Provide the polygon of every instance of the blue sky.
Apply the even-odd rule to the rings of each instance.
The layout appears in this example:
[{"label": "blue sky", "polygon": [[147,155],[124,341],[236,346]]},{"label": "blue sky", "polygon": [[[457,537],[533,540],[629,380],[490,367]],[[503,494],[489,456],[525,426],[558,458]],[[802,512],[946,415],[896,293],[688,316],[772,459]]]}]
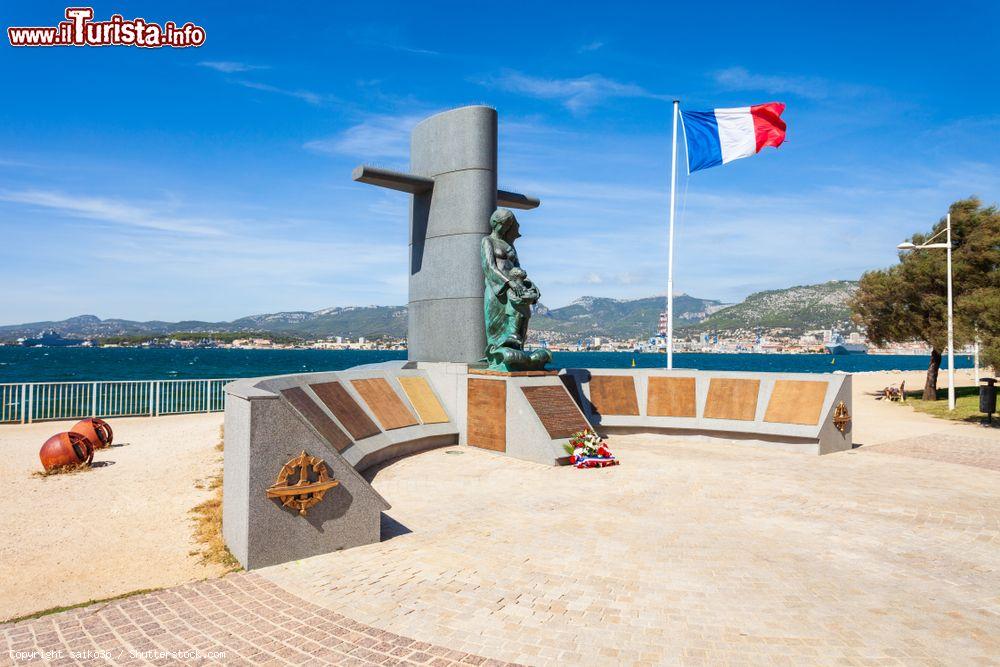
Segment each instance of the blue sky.
[{"label": "blue sky", "polygon": [[[976,193],[989,203],[1000,199],[1000,78],[995,67],[1000,15],[995,2],[689,3],[253,3],[94,3],[97,20],[116,12],[153,21],[196,22],[208,31],[205,46],[187,49],[85,48],[16,49],[0,45],[0,282],[0,324],[61,318],[83,313],[134,319],[228,319],[256,313],[353,305],[406,303],[407,196],[351,182],[351,168],[362,162],[406,169],[409,128],[426,114],[471,103],[489,103],[500,111],[500,184],[542,198],[541,208],[521,214],[520,257],[551,308],[586,294],[626,298],[665,293],[671,98],[690,110],[783,101],[789,136],[782,148],[696,174],[679,182],[675,290],[734,302],[754,291],[858,276],[865,270],[893,263],[896,243],[933,223],[954,199]],[[64,4],[6,0],[0,8],[3,25],[55,25],[63,16]]]}]

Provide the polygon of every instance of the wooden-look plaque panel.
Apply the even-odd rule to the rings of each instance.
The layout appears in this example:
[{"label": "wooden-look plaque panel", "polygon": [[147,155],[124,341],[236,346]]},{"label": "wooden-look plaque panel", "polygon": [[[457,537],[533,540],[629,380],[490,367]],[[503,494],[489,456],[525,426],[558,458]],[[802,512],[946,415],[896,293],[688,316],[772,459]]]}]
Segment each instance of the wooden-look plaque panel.
[{"label": "wooden-look plaque panel", "polygon": [[398,376],[398,380],[410,402],[416,410],[420,418],[425,424],[449,422],[449,418],[446,412],[438,400],[426,379],[420,376]]},{"label": "wooden-look plaque panel", "polygon": [[704,414],[705,418],[752,421],[755,417],[760,380],[739,379],[711,378]]},{"label": "wooden-look plaque panel", "polygon": [[521,387],[522,391],[547,432],[552,439],[568,438],[577,432],[590,427],[563,385],[558,385],[528,386]]},{"label": "wooden-look plaque panel", "polygon": [[765,414],[764,421],[769,422],[785,423],[807,425],[818,425],[828,386],[827,382],[815,381],[776,380]]},{"label": "wooden-look plaque panel", "polygon": [[303,417],[311,425],[338,451],[342,451],[352,444],[351,440],[307,393],[300,386],[281,390],[282,395]]},{"label": "wooden-look plaque panel", "polygon": [[380,433],[378,427],[352,397],[339,381],[309,385],[311,389],[330,410],[356,441]]},{"label": "wooden-look plaque panel", "polygon": [[648,381],[647,416],[688,417],[696,417],[696,382],[694,377],[659,377],[649,376]]},{"label": "wooden-look plaque panel", "polygon": [[467,441],[468,445],[502,452],[506,452],[506,381],[478,379],[469,377],[467,395],[468,400],[467,431]]},{"label": "wooden-look plaque panel", "polygon": [[384,431],[417,425],[418,421],[384,378],[351,380],[352,384],[362,397],[381,424]]},{"label": "wooden-look plaque panel", "polygon": [[590,400],[597,414],[608,415],[639,415],[634,379],[632,376],[614,375],[593,375],[590,380]]}]

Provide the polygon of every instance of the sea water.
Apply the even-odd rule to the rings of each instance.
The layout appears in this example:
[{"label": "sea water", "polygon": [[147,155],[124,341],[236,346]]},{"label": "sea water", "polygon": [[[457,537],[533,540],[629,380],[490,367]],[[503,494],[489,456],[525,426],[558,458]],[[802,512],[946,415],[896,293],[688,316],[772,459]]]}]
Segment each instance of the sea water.
[{"label": "sea water", "polygon": [[[0,383],[111,380],[190,379],[251,377],[282,374],[341,370],[358,365],[406,359],[406,351],[189,349],[97,348],[31,348],[0,346]],[[775,372],[864,372],[888,370],[925,370],[929,363],[929,356],[907,355],[741,354],[682,353],[674,355],[674,367],[708,370]],[[666,354],[635,354],[627,352],[556,352],[553,356],[553,367],[584,368],[630,368],[665,368]],[[956,368],[972,368],[972,358],[967,355],[956,356]]]}]

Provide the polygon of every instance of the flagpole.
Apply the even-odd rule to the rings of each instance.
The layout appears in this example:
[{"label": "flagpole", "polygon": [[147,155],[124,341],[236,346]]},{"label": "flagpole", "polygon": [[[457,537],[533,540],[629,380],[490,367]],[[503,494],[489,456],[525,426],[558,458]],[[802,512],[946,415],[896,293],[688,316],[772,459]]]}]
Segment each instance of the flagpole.
[{"label": "flagpole", "polygon": [[676,193],[677,145],[677,128],[679,112],[679,100],[673,100],[671,178],[669,223],[668,246],[668,270],[667,293],[667,335],[668,339],[667,356],[667,369],[673,369],[673,251]]}]

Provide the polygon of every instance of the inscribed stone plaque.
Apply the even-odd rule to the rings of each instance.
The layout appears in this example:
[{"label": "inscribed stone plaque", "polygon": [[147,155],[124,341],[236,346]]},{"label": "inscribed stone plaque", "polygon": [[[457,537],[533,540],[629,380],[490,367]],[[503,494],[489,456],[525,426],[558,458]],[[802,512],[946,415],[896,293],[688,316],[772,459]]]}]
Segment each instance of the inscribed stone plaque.
[{"label": "inscribed stone plaque", "polygon": [[591,377],[589,384],[590,388],[590,400],[594,407],[596,413],[606,415],[639,415],[634,379],[629,375],[610,375],[602,376],[596,375]]},{"label": "inscribed stone plaque", "polygon": [[647,416],[688,417],[696,417],[696,382],[694,377],[657,377],[649,376],[648,381]]},{"label": "inscribed stone plaque", "polygon": [[311,389],[330,410],[356,441],[378,434],[380,430],[343,386],[340,382],[335,381],[310,385]]},{"label": "inscribed stone plaque", "polygon": [[763,421],[807,425],[815,425],[819,423],[820,417],[828,386],[828,382],[818,381],[777,380],[771,395]]},{"label": "inscribed stone plaque", "polygon": [[300,386],[281,390],[282,396],[303,416],[310,425],[338,451],[342,451],[352,444],[351,440],[308,394]]},{"label": "inscribed stone plaque", "polygon": [[438,400],[426,379],[420,376],[399,376],[398,379],[407,397],[417,412],[420,418],[425,424],[434,423],[441,423],[449,421],[448,415]]},{"label": "inscribed stone plaque", "polygon": [[506,382],[501,380],[488,380],[476,379],[469,377],[467,395],[468,400],[467,433],[467,445],[503,452],[506,452]]},{"label": "inscribed stone plaque", "polygon": [[752,421],[755,417],[760,380],[740,379],[711,378],[705,407],[704,418],[725,419]]},{"label": "inscribed stone plaque", "polygon": [[551,439],[569,438],[576,432],[589,428],[589,425],[572,399],[562,384],[558,385],[524,386],[521,389]]},{"label": "inscribed stone plaque", "polygon": [[389,430],[412,426],[418,424],[417,420],[389,384],[383,377],[367,379],[351,380],[352,384],[367,404],[385,430]]}]

